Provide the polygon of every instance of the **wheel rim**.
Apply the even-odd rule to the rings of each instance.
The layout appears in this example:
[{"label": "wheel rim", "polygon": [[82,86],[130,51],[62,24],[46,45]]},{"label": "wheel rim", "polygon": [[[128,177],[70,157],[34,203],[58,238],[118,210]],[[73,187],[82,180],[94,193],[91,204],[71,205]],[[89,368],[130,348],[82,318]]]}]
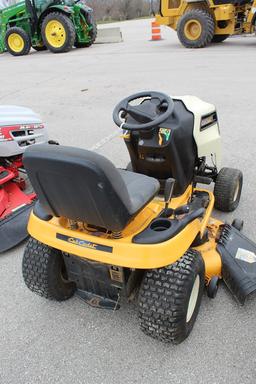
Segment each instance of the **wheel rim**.
[{"label": "wheel rim", "polygon": [[239,193],[240,188],[240,184],[238,180],[236,187],[233,199],[233,203],[234,202],[237,200]]},{"label": "wheel rim", "polygon": [[51,46],[55,48],[59,48],[63,46],[66,40],[66,32],[64,27],[62,23],[57,20],[52,20],[47,23],[47,24],[45,28],[45,35],[48,42]]},{"label": "wheel rim", "polygon": [[17,53],[22,51],[24,48],[25,44],[23,39],[20,35],[16,33],[13,33],[9,35],[8,40],[8,45],[12,51],[17,52]]},{"label": "wheel rim", "polygon": [[192,40],[197,40],[201,35],[202,31],[202,27],[199,21],[194,19],[190,19],[192,20],[187,21],[185,25],[184,32],[187,39]]},{"label": "wheel rim", "polygon": [[200,283],[200,279],[199,275],[197,275],[194,282],[193,287],[191,291],[188,307],[187,311],[186,322],[188,323],[192,317],[193,314],[195,309],[199,293]]}]

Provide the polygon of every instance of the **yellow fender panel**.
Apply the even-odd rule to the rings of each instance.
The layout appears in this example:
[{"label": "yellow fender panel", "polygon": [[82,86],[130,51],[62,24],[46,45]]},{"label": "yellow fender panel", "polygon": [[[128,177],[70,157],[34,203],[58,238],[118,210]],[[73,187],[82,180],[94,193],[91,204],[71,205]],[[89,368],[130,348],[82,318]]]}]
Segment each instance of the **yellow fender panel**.
[{"label": "yellow fender panel", "polygon": [[[96,231],[94,234],[88,232],[81,226],[76,230],[70,229],[66,219],[56,217],[49,221],[45,221],[41,220],[31,212],[28,228],[29,234],[36,239],[41,242],[59,250],[102,263],[124,267],[138,269],[150,269],[164,267],[177,261],[187,250],[191,245],[198,233],[202,236],[207,228],[209,235],[209,241],[201,246],[195,247],[201,254],[204,260],[205,266],[205,272],[206,284],[210,281],[211,277],[215,275],[221,277],[221,258],[216,249],[216,239],[221,221],[214,219],[210,216],[214,205],[214,194],[208,190],[210,201],[203,220],[196,219],[192,222],[177,235],[173,238],[162,243],[154,244],[136,244],[132,243],[132,238],[148,226],[151,221],[159,215],[164,206],[163,200],[157,197],[144,208],[127,226],[122,233],[122,238],[118,239],[113,239],[104,234],[100,236]],[[191,195],[192,190],[190,185],[183,195],[172,199],[170,207],[174,209],[186,203]],[[197,188],[196,190],[203,191]]]},{"label": "yellow fender panel", "polygon": [[71,230],[60,225],[60,220],[55,218],[48,222],[40,220],[32,213],[29,220],[28,231],[31,236],[43,243],[60,250],[88,259],[112,265],[131,268],[142,269],[146,269],[159,268],[175,262],[185,253],[201,228],[201,223],[199,219],[196,219],[191,223],[177,235],[173,238],[162,243],[154,244],[135,244],[131,242],[131,237],[119,239],[109,239],[98,237],[76,230]]}]

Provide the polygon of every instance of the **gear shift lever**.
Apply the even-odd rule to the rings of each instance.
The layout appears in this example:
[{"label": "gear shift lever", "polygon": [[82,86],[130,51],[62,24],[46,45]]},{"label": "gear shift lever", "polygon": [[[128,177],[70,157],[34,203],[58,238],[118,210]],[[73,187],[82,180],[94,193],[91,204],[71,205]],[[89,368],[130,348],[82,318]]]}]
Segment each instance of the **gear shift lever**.
[{"label": "gear shift lever", "polygon": [[165,209],[166,211],[168,208],[168,206],[170,201],[172,197],[174,187],[175,183],[175,179],[171,178],[168,178],[165,183],[164,193]]}]

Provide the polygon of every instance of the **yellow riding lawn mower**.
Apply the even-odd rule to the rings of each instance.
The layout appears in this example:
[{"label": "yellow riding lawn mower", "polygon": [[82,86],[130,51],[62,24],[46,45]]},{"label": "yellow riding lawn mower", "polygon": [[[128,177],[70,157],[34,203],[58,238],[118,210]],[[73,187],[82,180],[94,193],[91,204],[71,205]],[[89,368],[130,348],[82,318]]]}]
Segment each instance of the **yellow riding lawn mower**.
[{"label": "yellow riding lawn mower", "polygon": [[213,43],[218,43],[222,42],[232,35],[250,34],[255,32],[256,10],[256,0],[245,0],[160,0],[160,9],[156,17],[156,22],[170,27],[177,31],[178,37],[181,43],[188,48],[201,48]]},{"label": "yellow riding lawn mower", "polygon": [[[59,145],[39,145],[29,147],[25,152],[23,160],[31,182],[38,197],[29,221],[28,230],[31,237],[26,246],[23,259],[23,277],[28,288],[43,297],[60,301],[68,299],[75,293],[91,306],[116,310],[120,305],[120,296],[138,300],[139,325],[146,334],[165,342],[181,343],[189,334],[196,320],[205,286],[210,299],[215,297],[221,278],[239,302],[243,304],[247,296],[256,290],[256,245],[241,233],[243,222],[237,219],[230,225],[211,217],[214,207],[225,212],[231,212],[238,206],[241,194],[243,177],[240,170],[220,167],[220,134],[215,107],[193,96],[173,97],[157,92],[143,92],[131,96],[118,103],[113,112],[114,122],[124,130],[124,138],[131,160],[126,169],[118,169],[106,158],[92,151]],[[214,191],[199,187],[197,183],[210,185],[213,181]]]}]

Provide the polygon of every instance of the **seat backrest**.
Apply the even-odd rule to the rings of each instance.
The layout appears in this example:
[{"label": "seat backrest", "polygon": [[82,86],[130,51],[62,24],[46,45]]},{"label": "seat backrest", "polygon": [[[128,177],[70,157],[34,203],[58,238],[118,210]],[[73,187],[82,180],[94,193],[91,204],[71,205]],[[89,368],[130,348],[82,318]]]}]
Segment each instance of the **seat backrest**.
[{"label": "seat backrest", "polygon": [[101,155],[91,151],[70,147],[44,144],[29,147],[25,152],[23,159],[25,167],[33,187],[38,197],[40,207],[46,214],[59,217],[62,216],[74,220],[85,222],[92,225],[105,228],[112,231],[121,231],[132,217],[131,213],[131,201],[125,184],[118,171],[112,163]]}]

